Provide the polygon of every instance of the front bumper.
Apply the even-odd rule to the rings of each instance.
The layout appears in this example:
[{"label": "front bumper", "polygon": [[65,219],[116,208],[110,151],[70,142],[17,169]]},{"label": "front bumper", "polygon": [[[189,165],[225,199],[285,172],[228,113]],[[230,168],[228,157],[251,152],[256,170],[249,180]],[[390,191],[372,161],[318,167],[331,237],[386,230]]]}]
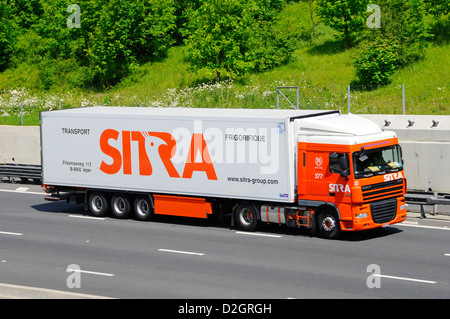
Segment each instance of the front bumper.
[{"label": "front bumper", "polygon": [[[340,221],[341,231],[359,231],[373,229],[383,227],[402,222],[406,219],[407,213],[405,206],[405,200],[402,196],[401,198],[397,198],[397,202],[395,216],[393,219],[385,222],[378,223],[373,220],[371,209],[371,204],[365,204],[356,206],[352,209],[353,213],[353,220],[349,221],[343,220]],[[356,216],[367,216],[362,218],[356,218]]]}]

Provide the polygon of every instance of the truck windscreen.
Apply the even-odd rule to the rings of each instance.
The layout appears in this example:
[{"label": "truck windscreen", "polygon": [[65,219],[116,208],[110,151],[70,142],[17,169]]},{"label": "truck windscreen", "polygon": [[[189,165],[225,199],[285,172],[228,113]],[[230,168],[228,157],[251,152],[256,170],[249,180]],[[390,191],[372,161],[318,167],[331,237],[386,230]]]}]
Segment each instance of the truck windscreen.
[{"label": "truck windscreen", "polygon": [[363,150],[353,153],[353,161],[355,178],[361,178],[370,177],[376,175],[382,175],[387,173],[401,171],[403,168],[401,154],[401,150],[399,144],[387,147],[367,150]]}]

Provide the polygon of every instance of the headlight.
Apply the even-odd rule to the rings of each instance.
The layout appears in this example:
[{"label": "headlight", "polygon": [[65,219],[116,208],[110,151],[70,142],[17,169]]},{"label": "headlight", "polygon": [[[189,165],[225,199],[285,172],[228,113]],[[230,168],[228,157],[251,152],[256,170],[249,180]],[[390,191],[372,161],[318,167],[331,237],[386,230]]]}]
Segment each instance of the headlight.
[{"label": "headlight", "polygon": [[409,204],[404,204],[400,206],[400,210],[406,210],[406,208],[408,205]]},{"label": "headlight", "polygon": [[355,217],[356,219],[367,218],[368,216],[368,214],[366,213],[359,213],[361,214],[356,214]]}]

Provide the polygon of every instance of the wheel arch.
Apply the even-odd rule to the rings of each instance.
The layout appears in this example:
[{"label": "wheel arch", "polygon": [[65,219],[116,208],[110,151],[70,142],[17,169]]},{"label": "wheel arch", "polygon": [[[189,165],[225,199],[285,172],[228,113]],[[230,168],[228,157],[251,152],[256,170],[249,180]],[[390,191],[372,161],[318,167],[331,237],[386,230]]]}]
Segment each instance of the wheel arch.
[{"label": "wheel arch", "polygon": [[319,213],[329,210],[334,212],[336,214],[338,221],[341,221],[341,216],[340,212],[338,208],[334,203],[328,202],[329,203],[324,203],[319,206],[315,209],[315,216],[318,216]]},{"label": "wheel arch", "polygon": [[339,221],[341,220],[341,216],[340,212],[338,208],[334,203],[330,202],[321,201],[305,200],[299,200],[298,203],[299,206],[305,206],[309,208],[313,208],[316,216],[317,216],[317,213],[328,209],[333,209],[335,212]]}]

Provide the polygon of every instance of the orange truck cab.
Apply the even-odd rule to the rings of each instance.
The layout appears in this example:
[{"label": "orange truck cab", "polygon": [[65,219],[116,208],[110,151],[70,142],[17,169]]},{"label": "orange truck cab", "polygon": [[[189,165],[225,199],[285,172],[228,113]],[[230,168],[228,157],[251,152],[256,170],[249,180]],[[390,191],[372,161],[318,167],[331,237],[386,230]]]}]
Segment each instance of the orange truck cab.
[{"label": "orange truck cab", "polygon": [[375,123],[357,116],[350,115],[338,117],[333,116],[303,119],[298,128],[298,166],[297,171],[298,183],[298,205],[315,213],[315,227],[325,237],[337,237],[341,231],[357,231],[381,227],[404,221],[406,217],[406,208],[404,195],[406,191],[406,181],[403,169],[402,151],[395,133],[390,131],[383,131]]}]

